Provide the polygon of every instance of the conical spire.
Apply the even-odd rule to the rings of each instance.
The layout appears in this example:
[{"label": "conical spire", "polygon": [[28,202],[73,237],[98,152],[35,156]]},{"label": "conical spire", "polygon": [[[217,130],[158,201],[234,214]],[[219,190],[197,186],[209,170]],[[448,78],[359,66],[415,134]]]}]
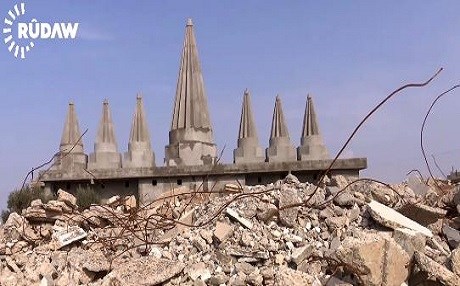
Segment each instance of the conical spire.
[{"label": "conical spire", "polygon": [[[96,139],[96,145],[100,144],[104,144],[105,147],[111,147],[109,148],[103,148],[104,151],[112,151],[117,152],[117,145],[114,133],[114,127],[109,106],[107,98],[103,103],[102,117],[100,122]],[[98,151],[96,147],[96,152]]]},{"label": "conical spire", "polygon": [[79,152],[83,153],[83,142],[81,139],[81,134],[77,117],[74,104],[71,101],[69,104],[68,111],[63,131],[61,139],[60,148],[60,152],[67,152],[71,150],[75,153]]},{"label": "conical spire", "polygon": [[277,162],[296,161],[296,152],[290,141],[288,129],[285,120],[282,108],[281,100],[278,95],[276,98],[272,121],[271,133],[269,142],[269,146],[266,150],[266,161],[271,162]]},{"label": "conical spire", "polygon": [[183,46],[176,92],[171,130],[183,128],[211,128],[204,84],[193,27],[192,19],[188,19],[186,27],[185,38]]},{"label": "conical spire", "polygon": [[271,133],[270,137],[272,138],[279,137],[288,137],[289,139],[289,133],[286,125],[281,102],[279,95],[277,95],[275,103],[274,111],[272,121]]},{"label": "conical spire", "polygon": [[171,127],[169,134],[169,144],[165,149],[165,162],[168,166],[183,165],[195,165],[212,164],[216,161],[217,155],[217,149],[214,143],[205,90],[192,22],[191,19],[188,19],[186,28],[176,92]]},{"label": "conical spire", "polygon": [[114,132],[114,125],[112,120],[108,101],[104,100],[103,104],[102,117],[100,121],[99,128],[97,134],[94,146],[94,153],[90,154],[88,164],[88,168],[93,169],[115,169],[121,167],[121,154],[118,153],[117,149],[117,144]]},{"label": "conical spire", "polygon": [[146,142],[150,149],[150,137],[147,124],[142,98],[143,97],[138,93],[136,100],[136,108],[133,119],[129,142]]},{"label": "conical spire", "polygon": [[138,94],[136,100],[136,107],[132,123],[132,125],[128,147],[128,152],[124,153],[123,163],[123,167],[151,167],[155,165],[154,155],[151,148],[151,143],[144,108],[142,98],[140,94]]},{"label": "conical spire", "polygon": [[237,145],[237,149],[234,150],[234,163],[248,163],[263,162],[265,159],[263,152],[263,150],[259,145],[258,138],[253,116],[251,105],[250,94],[247,88],[244,93],[240,123],[238,140]]},{"label": "conical spire", "polygon": [[313,135],[320,135],[319,127],[318,125],[317,118],[314,107],[312,98],[309,94],[307,96],[307,100],[303,122],[302,137],[305,137]]},{"label": "conical spire", "polygon": [[297,150],[297,154],[298,160],[304,161],[309,160],[318,160],[325,159],[329,158],[328,151],[324,144],[323,139],[321,135],[312,97],[307,94],[307,98],[303,123],[302,133],[301,138],[301,143]]},{"label": "conical spire", "polygon": [[252,111],[251,104],[250,94],[248,90],[246,89],[244,93],[240,123],[239,132],[239,137],[237,138],[243,138],[252,137],[257,138],[257,132],[255,126],[254,119]]},{"label": "conical spire", "polygon": [[59,149],[60,152],[56,159],[55,163],[52,168],[57,169],[70,173],[81,169],[86,168],[87,157],[84,153],[83,142],[76,113],[74,104],[70,101],[68,108],[68,110],[64,126]]}]

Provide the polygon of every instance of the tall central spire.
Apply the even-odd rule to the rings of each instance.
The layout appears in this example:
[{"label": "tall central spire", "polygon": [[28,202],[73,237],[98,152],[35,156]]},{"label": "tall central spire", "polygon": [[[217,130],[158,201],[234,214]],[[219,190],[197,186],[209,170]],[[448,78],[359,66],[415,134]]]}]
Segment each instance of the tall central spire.
[{"label": "tall central spire", "polygon": [[192,19],[188,19],[187,22],[178,78],[171,127],[169,134],[169,144],[165,149],[165,162],[168,166],[185,165],[196,165],[211,164],[215,162],[217,155],[217,150],[214,143],[204,84],[193,27]]},{"label": "tall central spire", "polygon": [[175,98],[173,118],[171,125],[171,130],[183,128],[211,128],[205,90],[204,84],[193,27],[192,19],[188,19],[186,27],[185,38],[182,53],[178,80]]}]

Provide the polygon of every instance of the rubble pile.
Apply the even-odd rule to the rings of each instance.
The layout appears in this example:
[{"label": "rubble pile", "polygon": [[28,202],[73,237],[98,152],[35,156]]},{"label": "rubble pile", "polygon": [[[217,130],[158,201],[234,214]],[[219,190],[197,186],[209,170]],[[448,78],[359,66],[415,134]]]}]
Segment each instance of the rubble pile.
[{"label": "rubble pile", "polygon": [[430,180],[426,183],[414,177],[401,184],[389,186],[372,180],[361,180],[351,184],[344,176],[335,176],[318,186],[308,183],[302,183],[294,175],[265,186],[240,186],[228,184],[223,190],[208,192],[193,192],[183,187],[166,194],[148,205],[138,205],[134,196],[112,198],[102,205],[93,205],[88,209],[79,212],[75,197],[60,189],[55,200],[44,203],[39,200],[34,201],[20,214],[12,213],[0,230],[0,285],[240,285],[460,285],[460,188],[441,181]]}]

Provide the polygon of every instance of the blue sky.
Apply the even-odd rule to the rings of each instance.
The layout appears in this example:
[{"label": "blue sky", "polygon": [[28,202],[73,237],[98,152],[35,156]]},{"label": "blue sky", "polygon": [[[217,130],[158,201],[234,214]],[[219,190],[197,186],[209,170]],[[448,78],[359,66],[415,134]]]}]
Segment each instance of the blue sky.
[{"label": "blue sky", "polygon": [[[104,98],[110,101],[120,153],[126,151],[136,93],[143,93],[157,166],[162,164],[167,141],[186,19],[193,18],[216,143],[220,149],[225,145],[224,162],[231,162],[237,136],[242,96],[245,88],[250,89],[261,146],[267,146],[275,96],[280,93],[293,144],[298,145],[307,92],[313,95],[322,131],[330,152],[334,154],[366,112],[391,91],[404,83],[425,81],[441,66],[446,70],[428,87],[404,92],[392,100],[364,125],[347,150],[348,155],[368,157],[369,169],[362,174],[391,182],[402,180],[410,169],[419,169],[426,173],[419,146],[419,131],[425,112],[436,95],[460,81],[460,19],[457,12],[460,6],[457,1],[371,1],[288,1],[221,1],[25,1],[27,10],[24,21],[34,18],[41,22],[80,22],[78,37],[73,41],[39,40],[24,60],[15,59],[0,42],[0,135],[0,207],[4,207],[8,193],[20,184],[27,171],[45,161],[57,151],[69,100],[75,103],[82,131],[89,128],[84,140],[86,154],[92,152]],[[460,153],[458,130],[460,99],[458,92],[454,92],[438,103],[426,127],[426,148],[429,155],[434,154],[445,172],[459,165]],[[3,18],[17,2],[3,0],[0,4],[0,14]]]}]

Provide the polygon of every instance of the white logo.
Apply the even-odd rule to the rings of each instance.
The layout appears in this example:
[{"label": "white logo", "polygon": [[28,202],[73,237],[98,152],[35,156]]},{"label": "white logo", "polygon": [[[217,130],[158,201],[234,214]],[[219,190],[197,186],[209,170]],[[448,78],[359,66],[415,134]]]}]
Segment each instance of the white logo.
[{"label": "white logo", "polygon": [[4,41],[7,46],[9,51],[17,58],[25,59],[26,55],[35,45],[33,40],[40,39],[75,39],[78,29],[79,23],[49,23],[39,22],[35,19],[33,19],[28,23],[18,22],[16,26],[17,33],[17,37],[13,37],[13,30],[15,22],[26,12],[25,7],[25,3],[21,3],[15,5],[8,13],[4,20],[5,27],[3,29]]}]

